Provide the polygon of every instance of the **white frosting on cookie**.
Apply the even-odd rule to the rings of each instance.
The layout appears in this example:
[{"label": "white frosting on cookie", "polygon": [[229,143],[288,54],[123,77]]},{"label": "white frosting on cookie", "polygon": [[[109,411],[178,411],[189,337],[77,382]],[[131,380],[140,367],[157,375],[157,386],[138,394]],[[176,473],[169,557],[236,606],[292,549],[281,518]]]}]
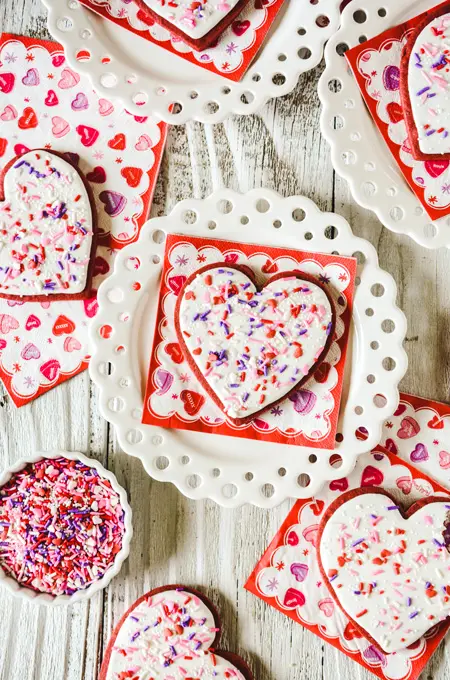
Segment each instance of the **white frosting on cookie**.
[{"label": "white frosting on cookie", "polygon": [[425,506],[405,520],[393,501],[385,495],[368,493],[351,498],[337,508],[325,525],[319,548],[322,565],[337,598],[350,617],[369,634],[385,652],[391,653],[405,648],[420,638],[426,631],[450,615],[450,554],[447,549],[450,536],[446,530],[450,509],[450,503],[436,502]]},{"label": "white frosting on cookie", "polygon": [[154,12],[175,26],[189,37],[195,39],[199,39],[208,34],[237,4],[241,0],[144,0],[145,4]]},{"label": "white frosting on cookie", "polygon": [[194,595],[182,590],[172,590],[150,595],[133,609],[121,626],[113,647],[106,671],[105,680],[117,680],[130,677],[134,680],[182,680],[198,678],[205,680],[246,680],[241,672],[232,664],[220,656],[207,650],[217,637],[217,631],[213,615],[205,603]]},{"label": "white frosting on cookie", "polygon": [[70,295],[82,293],[86,287],[93,235],[93,218],[89,197],[79,173],[67,162],[58,156],[46,151],[30,151],[16,160],[6,173],[4,179],[5,200],[0,203],[0,293],[19,296]]},{"label": "white frosting on cookie", "polygon": [[224,412],[233,419],[246,418],[285,396],[300,380],[304,379],[323,351],[332,327],[332,306],[326,294],[319,286],[293,276],[276,280],[258,292],[249,278],[241,271],[221,265],[197,275],[183,291],[179,317],[180,330],[189,352],[200,372],[222,403]]},{"label": "white frosting on cookie", "polygon": [[418,135],[418,141],[420,149],[424,154],[445,154],[450,152],[450,13],[446,13],[433,20],[422,30],[413,47],[408,68],[408,86],[413,116]]}]

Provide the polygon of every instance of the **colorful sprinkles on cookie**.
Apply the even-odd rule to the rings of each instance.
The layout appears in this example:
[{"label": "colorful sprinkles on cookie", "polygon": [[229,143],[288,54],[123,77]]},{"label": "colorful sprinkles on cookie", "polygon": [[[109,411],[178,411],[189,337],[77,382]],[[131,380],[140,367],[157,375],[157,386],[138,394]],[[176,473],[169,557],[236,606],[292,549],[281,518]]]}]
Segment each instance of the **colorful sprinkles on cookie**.
[{"label": "colorful sprinkles on cookie", "polygon": [[204,601],[196,595],[182,589],[173,589],[149,594],[142,598],[131,608],[117,628],[115,636],[110,643],[100,675],[100,680],[117,680],[121,678],[132,678],[136,680],[185,680],[197,678],[204,680],[246,680],[240,671],[231,663],[220,655],[208,650],[217,638],[219,630],[216,625],[214,616]]},{"label": "colorful sprinkles on cookie", "polygon": [[309,377],[314,366],[324,359],[334,331],[334,311],[328,295],[321,287],[292,273],[271,280],[260,292],[245,272],[223,264],[199,272],[184,286],[179,307],[177,331],[180,342],[213,393],[219,401],[225,414],[232,420],[247,419],[284,397]]},{"label": "colorful sprinkles on cookie", "polygon": [[449,530],[450,504],[437,500],[418,509],[406,519],[401,514],[399,507],[390,497],[380,493],[360,493],[348,492],[326,520],[318,549],[321,567],[333,595],[345,611],[384,652],[391,653],[408,647],[435,625],[450,616],[450,534]]},{"label": "colorful sprinkles on cookie", "polygon": [[0,566],[6,574],[15,579],[21,586],[56,596],[73,594],[100,580],[113,565],[116,555],[121,551],[124,532],[124,512],[120,503],[120,498],[107,479],[101,477],[97,471],[80,461],[60,457],[53,459],[46,459],[30,464],[15,474],[0,490]]},{"label": "colorful sprinkles on cookie", "polygon": [[408,125],[414,124],[417,130],[417,140],[420,151],[425,155],[442,155],[450,153],[450,12],[446,12],[432,19],[420,32],[414,43],[409,60],[407,76],[408,80],[408,89],[411,106],[413,121],[408,121]]},{"label": "colorful sprinkles on cookie", "polygon": [[68,297],[81,294],[87,286],[94,228],[91,202],[82,178],[76,169],[61,157],[44,150],[35,150],[16,158],[6,170],[3,177],[4,200],[0,204],[0,296],[28,296],[51,297],[56,295]]},{"label": "colorful sprinkles on cookie", "polygon": [[226,17],[241,0],[143,0],[143,3],[153,12],[172,24],[188,36],[195,39],[201,39],[206,35],[220,22]]}]

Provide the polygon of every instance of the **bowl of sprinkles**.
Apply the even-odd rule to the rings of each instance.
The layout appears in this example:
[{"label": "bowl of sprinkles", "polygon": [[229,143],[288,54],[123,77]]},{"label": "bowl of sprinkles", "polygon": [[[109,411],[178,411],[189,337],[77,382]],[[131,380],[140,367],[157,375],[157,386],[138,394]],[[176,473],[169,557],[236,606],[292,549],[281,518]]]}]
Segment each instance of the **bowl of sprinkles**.
[{"label": "bowl of sprinkles", "polygon": [[116,477],[99,463],[81,453],[57,452],[39,453],[32,457],[18,461],[0,476],[0,583],[14,594],[40,604],[61,605],[87,599],[106,586],[119,571],[128,555],[132,536],[131,511],[125,491],[118,483]]}]

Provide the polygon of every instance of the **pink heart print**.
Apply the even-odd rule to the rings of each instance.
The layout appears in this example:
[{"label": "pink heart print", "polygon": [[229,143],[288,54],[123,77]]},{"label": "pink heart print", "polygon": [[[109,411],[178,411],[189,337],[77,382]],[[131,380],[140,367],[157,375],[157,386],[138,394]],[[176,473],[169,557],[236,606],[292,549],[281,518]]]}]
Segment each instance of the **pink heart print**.
[{"label": "pink heart print", "polygon": [[146,134],[140,136],[135,146],[136,150],[141,151],[145,151],[151,148],[153,145],[151,138]]},{"label": "pink heart print", "polygon": [[402,418],[400,429],[398,430],[397,435],[400,439],[405,439],[412,438],[420,432],[420,426],[418,422],[414,418],[410,416],[406,416],[403,420]]},{"label": "pink heart print", "polygon": [[0,334],[7,334],[11,331],[17,330],[19,327],[19,323],[16,318],[15,318],[10,315],[6,314],[0,314]]},{"label": "pink heart print", "polygon": [[7,105],[3,111],[0,117],[0,119],[6,122],[16,119],[18,115],[17,111],[14,106],[10,105]]},{"label": "pink heart print", "polygon": [[28,343],[23,349],[21,353],[21,357],[25,360],[29,361],[33,359],[40,359],[41,353],[38,347],[32,343]]},{"label": "pink heart print", "polygon": [[80,111],[85,110],[89,108],[89,102],[87,97],[84,93],[80,92],[76,96],[74,100],[72,101],[71,106],[72,110],[76,111]]},{"label": "pink heart print", "polygon": [[439,464],[441,468],[446,470],[450,468],[450,453],[444,450],[443,450],[439,452]]},{"label": "pink heart print", "polygon": [[[136,601],[123,616],[110,639],[100,671],[99,680],[116,680],[120,678],[134,680],[163,680],[213,678],[217,680],[252,680],[251,671],[242,659],[236,655],[216,650],[220,629],[220,622],[212,604],[197,592],[180,586],[168,586],[150,592]],[[215,652],[209,651],[212,646]]]},{"label": "pink heart print", "polygon": [[61,78],[58,84],[61,89],[69,89],[76,86],[80,80],[80,76],[70,68],[65,68],[61,74]]},{"label": "pink heart print", "polygon": [[35,68],[30,68],[22,79],[22,83],[27,86],[38,86],[40,83],[40,79],[38,70]]},{"label": "pink heart print", "polygon": [[113,104],[109,101],[103,98],[102,97],[99,101],[99,111],[100,115],[104,116],[108,116],[114,112],[114,108]]},{"label": "pink heart print", "polygon": [[66,120],[59,116],[52,117],[52,131],[53,135],[57,138],[62,138],[70,132],[70,124]]}]

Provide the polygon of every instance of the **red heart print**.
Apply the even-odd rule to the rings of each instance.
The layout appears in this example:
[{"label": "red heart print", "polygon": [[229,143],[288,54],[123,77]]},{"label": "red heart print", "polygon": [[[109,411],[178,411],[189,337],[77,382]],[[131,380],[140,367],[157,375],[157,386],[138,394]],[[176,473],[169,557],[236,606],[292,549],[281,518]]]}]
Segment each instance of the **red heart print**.
[{"label": "red heart print", "polygon": [[51,359],[44,363],[39,369],[42,375],[50,382],[54,382],[58,377],[60,372],[61,366],[57,359]]},{"label": "red heart print", "polygon": [[52,63],[54,67],[58,68],[63,65],[65,61],[65,57],[64,54],[56,54],[58,55],[54,55],[52,59]]},{"label": "red heart print", "polygon": [[180,398],[183,403],[186,413],[191,416],[195,416],[201,409],[205,402],[205,397],[198,393],[191,390],[183,390],[180,395]]},{"label": "red heart print", "polygon": [[364,470],[362,474],[360,486],[362,487],[367,486],[378,486],[382,484],[384,480],[384,476],[381,470],[370,465],[368,465]]},{"label": "red heart print", "polygon": [[174,363],[179,364],[183,363],[184,359],[184,356],[178,343],[173,342],[168,344],[164,347],[164,351],[169,355]]},{"label": "red heart print", "polygon": [[104,258],[100,256],[96,256],[94,263],[94,268],[93,277],[101,275],[104,276],[110,271],[110,267],[108,263]]},{"label": "red heart print", "polygon": [[86,178],[89,182],[100,184],[106,183],[107,177],[106,172],[104,168],[100,166],[95,166],[91,172],[87,173]]},{"label": "red heart print", "polygon": [[0,351],[6,348],[7,344],[7,341],[2,338],[1,340],[0,338]]},{"label": "red heart print", "polygon": [[265,263],[262,267],[262,272],[266,274],[273,274],[277,272],[278,270],[278,265],[274,262],[269,259],[267,259]]},{"label": "red heart print", "polygon": [[232,30],[236,36],[240,37],[241,36],[249,29],[251,24],[249,20],[239,21],[241,20],[237,20],[233,22],[232,26]]},{"label": "red heart print", "polygon": [[299,543],[299,538],[297,534],[294,530],[290,530],[288,535],[287,538],[287,544],[293,547],[297,546]]},{"label": "red heart print", "polygon": [[83,125],[78,125],[76,130],[80,137],[82,143],[85,147],[89,147],[93,145],[97,140],[100,134],[98,130],[89,126]]},{"label": "red heart print", "polygon": [[390,438],[388,438],[385,443],[385,448],[390,452],[396,454],[398,453],[398,449],[396,444],[394,440]]},{"label": "red heart print", "polygon": [[125,150],[126,146],[126,138],[124,134],[122,133],[117,133],[112,139],[108,141],[108,147],[109,147],[116,150]]},{"label": "red heart print", "polygon": [[40,319],[32,313],[27,319],[25,325],[26,330],[29,331],[40,327],[41,323]]},{"label": "red heart print", "polygon": [[319,516],[322,512],[325,506],[325,505],[324,501],[315,499],[314,501],[310,503],[310,508],[315,516]]},{"label": "red heart print", "polygon": [[420,426],[418,422],[414,418],[410,416],[406,416],[401,422],[400,428],[397,433],[397,436],[401,439],[408,439],[413,437],[417,435],[420,431]]},{"label": "red heart print", "polygon": [[426,171],[432,178],[436,178],[442,175],[449,166],[450,165],[450,161],[446,160],[433,160],[435,161],[428,160],[430,161],[425,161],[424,166]]},{"label": "red heart print", "polygon": [[395,124],[403,120],[404,118],[404,114],[403,109],[399,103],[395,102],[388,102],[390,103],[386,106],[386,110],[388,114],[390,121]]},{"label": "red heart print", "polygon": [[141,9],[139,9],[136,16],[138,20],[148,26],[153,26],[155,22],[150,14]]},{"label": "red heart print", "polygon": [[4,73],[0,75],[0,92],[5,94],[9,94],[12,90],[14,86],[15,82],[15,77],[13,73]]},{"label": "red heart print", "polygon": [[407,406],[404,404],[400,403],[397,408],[394,414],[394,416],[398,416],[403,415],[403,413],[407,410]]},{"label": "red heart print", "polygon": [[29,152],[29,148],[22,144],[16,144],[14,147],[14,151],[17,156],[24,154],[28,152]]},{"label": "red heart print", "polygon": [[285,607],[291,608],[295,608],[299,606],[303,606],[306,601],[305,595],[300,591],[294,588],[290,588],[286,591],[283,603]]},{"label": "red heart print", "polygon": [[65,334],[70,335],[75,331],[76,327],[73,321],[68,318],[68,317],[64,315],[60,315],[56,320],[54,324],[52,329],[52,333],[56,336],[61,336]]},{"label": "red heart print", "polygon": [[399,477],[396,481],[396,486],[402,491],[404,495],[408,495],[411,493],[412,487],[412,480],[411,476],[401,476],[403,477]]},{"label": "red heart print", "polygon": [[83,301],[84,305],[84,309],[85,313],[88,318],[94,318],[97,313],[98,309],[98,305],[97,298],[92,298]]},{"label": "red heart print", "polygon": [[[199,680],[208,678],[220,680],[254,680],[251,670],[237,654],[221,652],[217,647],[221,629],[219,616],[213,604],[199,592],[180,585],[160,587],[145,594],[136,601],[122,617],[114,631],[106,649],[98,680],[116,680],[170,679]],[[139,639],[139,644],[131,641]],[[152,650],[150,659],[148,649]]]},{"label": "red heart print", "polygon": [[173,293],[178,296],[187,279],[187,277],[183,275],[175,275],[177,276],[170,277],[168,281],[168,284]]},{"label": "red heart print", "polygon": [[227,253],[224,258],[224,261],[230,264],[235,264],[237,263],[239,259],[239,255],[236,253]]},{"label": "red heart print", "polygon": [[346,478],[342,478],[340,479],[332,480],[329,485],[330,490],[332,491],[336,491],[343,492],[347,490],[349,485],[348,479]]},{"label": "red heart print", "polygon": [[45,105],[49,107],[57,106],[59,104],[59,100],[55,91],[53,90],[49,90],[45,99]]},{"label": "red heart print", "polygon": [[121,169],[121,174],[125,179],[127,184],[132,188],[137,188],[141,181],[143,174],[144,174],[142,168],[130,167],[125,167]]},{"label": "red heart print", "polygon": [[436,415],[434,415],[432,419],[428,422],[428,427],[432,429],[443,429],[444,427],[444,423],[443,419],[441,419]]},{"label": "red heart print", "polygon": [[349,641],[355,639],[361,639],[363,636],[360,632],[354,625],[350,620],[345,627],[343,635],[345,640]]},{"label": "red heart print", "polygon": [[5,153],[7,148],[8,142],[6,139],[2,138],[0,138],[0,157],[2,157]]},{"label": "red heart print", "polygon": [[23,130],[28,129],[36,128],[38,125],[38,121],[37,116],[33,108],[30,107],[26,107],[23,112],[22,116],[19,119],[18,123],[18,127]]}]

